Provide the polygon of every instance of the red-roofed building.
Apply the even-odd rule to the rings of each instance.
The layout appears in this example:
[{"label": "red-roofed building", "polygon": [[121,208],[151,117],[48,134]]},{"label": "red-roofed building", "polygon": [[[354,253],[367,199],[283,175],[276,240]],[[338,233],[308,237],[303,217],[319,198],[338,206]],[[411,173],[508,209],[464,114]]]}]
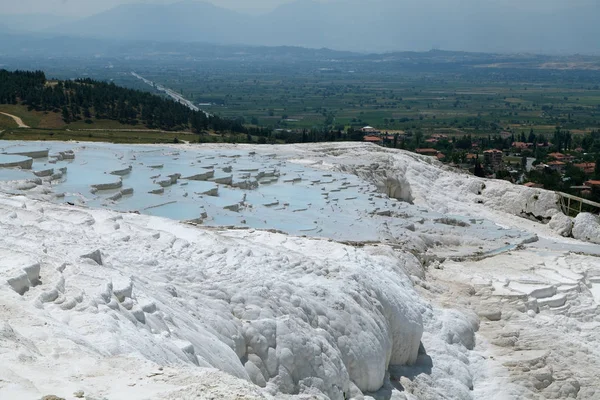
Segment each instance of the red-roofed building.
[{"label": "red-roofed building", "polygon": [[531,188],[543,188],[543,185],[541,184],[536,183],[532,182],[529,182],[522,185]]},{"label": "red-roofed building", "polygon": [[553,153],[548,154],[549,159],[550,158],[559,161],[568,162],[573,160],[573,158],[572,156],[563,154],[558,152],[555,152]]},{"label": "red-roofed building", "polygon": [[384,140],[383,139],[377,136],[364,136],[363,139],[363,141],[373,143],[380,143]]},{"label": "red-roofed building", "polygon": [[436,149],[430,148],[421,148],[415,150],[416,153],[429,156],[437,156],[438,152]]},{"label": "red-roofed building", "polygon": [[485,164],[490,166],[494,171],[500,170],[503,166],[503,153],[501,150],[493,149],[484,151],[484,160]]},{"label": "red-roofed building", "polygon": [[467,153],[465,157],[467,161],[477,160],[480,157],[476,154],[470,153]]},{"label": "red-roofed building", "polygon": [[600,187],[600,180],[591,180],[584,182],[584,185],[589,187],[591,188],[596,187]]},{"label": "red-roofed building", "polygon": [[554,161],[547,163],[548,167],[554,171],[563,172],[566,165],[564,162],[558,161]]},{"label": "red-roofed building", "polygon": [[521,142],[513,142],[512,145],[513,148],[520,150],[524,150],[529,148],[530,146],[530,144],[529,143]]},{"label": "red-roofed building", "polygon": [[439,153],[436,155],[437,159],[441,161],[442,160],[446,157],[445,156],[444,154],[440,152],[441,153]]},{"label": "red-roofed building", "polygon": [[588,163],[584,163],[574,164],[574,166],[580,169],[586,173],[586,174],[590,174],[594,173],[596,165],[596,163],[594,162],[586,162]]}]

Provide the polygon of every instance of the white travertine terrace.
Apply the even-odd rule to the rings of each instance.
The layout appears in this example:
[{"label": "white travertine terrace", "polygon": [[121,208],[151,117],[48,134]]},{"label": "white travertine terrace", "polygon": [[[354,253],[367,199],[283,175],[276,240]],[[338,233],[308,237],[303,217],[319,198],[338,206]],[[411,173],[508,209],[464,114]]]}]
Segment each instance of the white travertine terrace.
[{"label": "white travertine terrace", "polygon": [[13,155],[18,155],[27,157],[35,159],[42,158],[47,158],[49,154],[49,149],[39,148],[25,148],[21,149],[17,148],[10,148],[3,151],[2,154]]},{"label": "white travertine terrace", "polygon": [[[279,146],[189,145],[157,147],[98,144],[47,143],[53,153],[72,151],[72,160],[33,160],[34,172],[54,168],[60,179],[37,178],[32,171],[0,169],[0,321],[0,398],[38,398],[50,394],[68,398],[80,390],[91,398],[176,399],[210,396],[221,398],[491,399],[599,398],[600,386],[596,375],[600,362],[600,274],[597,217],[586,213],[574,219],[561,215],[554,193],[478,178],[455,171],[428,158],[368,145],[350,143]],[[122,186],[90,193],[90,184],[114,184],[111,172],[130,168],[130,173],[122,175]],[[187,179],[203,171],[217,171],[207,180]],[[163,188],[154,182],[171,182]]]},{"label": "white travertine terrace", "polygon": [[124,176],[130,174],[132,170],[132,166],[130,166],[128,167],[123,169],[117,170],[110,172],[111,175]]},{"label": "white travertine terrace", "polygon": [[123,184],[122,180],[118,180],[112,182],[106,183],[92,184],[91,187],[96,190],[102,190],[100,191],[117,189],[122,188]]},{"label": "white travertine terrace", "polygon": [[33,159],[30,157],[19,155],[0,155],[0,168],[14,168],[31,169],[33,164]]}]

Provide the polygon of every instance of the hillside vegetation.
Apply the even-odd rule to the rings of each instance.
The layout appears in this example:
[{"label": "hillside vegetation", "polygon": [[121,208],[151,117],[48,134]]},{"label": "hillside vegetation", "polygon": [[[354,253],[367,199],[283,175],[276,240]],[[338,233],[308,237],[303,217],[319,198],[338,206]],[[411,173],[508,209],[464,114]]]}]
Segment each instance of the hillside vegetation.
[{"label": "hillside vegetation", "polygon": [[[120,87],[115,84],[87,79],[81,79],[73,81],[48,81],[43,71],[14,71],[0,70],[0,106],[6,112],[17,110],[24,121],[33,120],[40,128],[53,126],[39,126],[41,120],[53,120],[56,128],[56,120],[82,128],[89,125],[100,123],[103,128],[120,128],[124,126],[172,131],[189,131],[196,133],[207,131],[247,133],[246,128],[238,122],[191,110],[180,103],[145,92]],[[22,107],[27,109],[27,115],[23,115]],[[57,114],[53,117],[46,117],[51,113]]]}]

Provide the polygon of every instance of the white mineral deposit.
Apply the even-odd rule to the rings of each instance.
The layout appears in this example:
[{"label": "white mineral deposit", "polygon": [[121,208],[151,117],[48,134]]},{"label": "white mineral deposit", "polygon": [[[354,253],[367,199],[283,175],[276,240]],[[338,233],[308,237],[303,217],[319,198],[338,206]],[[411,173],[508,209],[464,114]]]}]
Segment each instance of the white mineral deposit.
[{"label": "white mineral deposit", "polygon": [[48,394],[67,399],[336,399],[600,399],[600,223],[597,215],[583,213],[573,219],[562,214],[554,192],[478,178],[449,168],[427,157],[360,143],[267,146],[247,145],[181,145],[157,146],[64,142],[0,142],[0,399],[39,399]]}]

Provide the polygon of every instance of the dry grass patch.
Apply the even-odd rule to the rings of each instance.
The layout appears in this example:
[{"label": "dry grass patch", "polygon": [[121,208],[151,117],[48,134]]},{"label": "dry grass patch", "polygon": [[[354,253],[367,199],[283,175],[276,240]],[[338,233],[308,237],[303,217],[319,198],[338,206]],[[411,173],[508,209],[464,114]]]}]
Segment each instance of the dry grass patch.
[{"label": "dry grass patch", "polygon": [[48,129],[60,129],[65,127],[66,125],[63,120],[61,113],[49,112],[42,113],[38,127]]},{"label": "dry grass patch", "polygon": [[42,112],[33,111],[29,111],[25,106],[20,105],[4,104],[0,104],[0,111],[14,115],[21,118],[25,124],[31,127],[38,127],[41,120],[43,116]]}]

